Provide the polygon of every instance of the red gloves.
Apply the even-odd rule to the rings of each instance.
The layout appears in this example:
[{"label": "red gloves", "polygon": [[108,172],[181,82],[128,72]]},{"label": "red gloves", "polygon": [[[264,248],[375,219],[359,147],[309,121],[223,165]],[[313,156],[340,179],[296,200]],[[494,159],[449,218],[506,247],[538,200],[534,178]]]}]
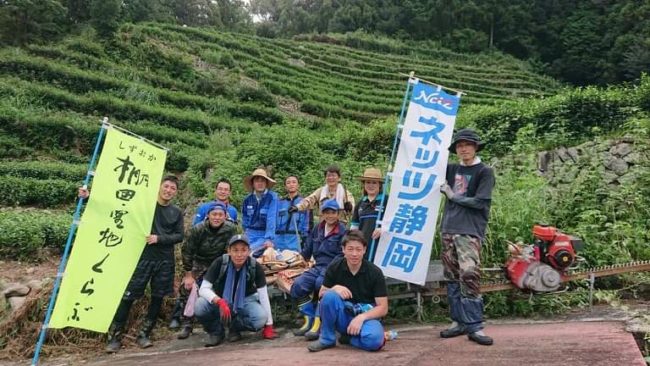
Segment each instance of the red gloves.
[{"label": "red gloves", "polygon": [[228,303],[225,299],[221,298],[216,303],[216,304],[219,308],[220,313],[220,317],[223,323],[227,324],[230,322],[231,318],[231,311],[229,307]]},{"label": "red gloves", "polygon": [[274,329],[273,330],[273,325],[265,325],[262,331],[262,335],[264,339],[273,339],[277,337],[278,336]]}]

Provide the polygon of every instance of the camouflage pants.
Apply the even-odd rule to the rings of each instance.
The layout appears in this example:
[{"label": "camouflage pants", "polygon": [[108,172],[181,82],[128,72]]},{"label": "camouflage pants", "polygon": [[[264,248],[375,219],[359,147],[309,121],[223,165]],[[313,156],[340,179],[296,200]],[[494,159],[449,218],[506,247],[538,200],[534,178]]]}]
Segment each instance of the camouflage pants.
[{"label": "camouflage pants", "polygon": [[460,287],[461,296],[467,298],[480,298],[480,256],[481,242],[479,238],[469,235],[465,235],[442,233],[442,250],[441,259],[443,264],[445,277],[448,281],[459,283]]}]

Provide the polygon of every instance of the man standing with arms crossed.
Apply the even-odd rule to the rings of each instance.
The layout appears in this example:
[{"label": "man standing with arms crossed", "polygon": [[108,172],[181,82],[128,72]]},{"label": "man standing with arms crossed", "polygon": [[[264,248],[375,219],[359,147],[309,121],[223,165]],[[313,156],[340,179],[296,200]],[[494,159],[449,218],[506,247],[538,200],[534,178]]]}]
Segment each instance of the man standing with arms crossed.
[{"label": "man standing with arms crossed", "polygon": [[446,183],[441,186],[441,191],[447,198],[441,226],[442,244],[442,259],[447,285],[447,294],[452,322],[451,327],[440,332],[441,338],[449,338],[467,334],[470,340],[482,345],[493,345],[493,339],[483,333],[483,302],[480,291],[480,248],[485,236],[495,179],[493,169],[482,163],[476,153],[484,147],[477,133],[470,129],[462,129],[455,134],[449,150],[458,154],[459,164],[447,164]]}]

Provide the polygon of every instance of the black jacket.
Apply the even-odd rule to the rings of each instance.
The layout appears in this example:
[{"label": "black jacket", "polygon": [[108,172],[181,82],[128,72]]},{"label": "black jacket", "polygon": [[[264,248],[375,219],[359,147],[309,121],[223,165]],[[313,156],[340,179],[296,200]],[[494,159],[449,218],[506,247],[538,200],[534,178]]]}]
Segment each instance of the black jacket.
[{"label": "black jacket", "polygon": [[228,241],[236,234],[236,229],[235,225],[227,221],[217,228],[212,228],[207,220],[206,221],[190,229],[182,246],[182,255],[183,269],[186,271],[192,271],[194,276],[197,277],[204,273],[214,260],[226,253]]}]

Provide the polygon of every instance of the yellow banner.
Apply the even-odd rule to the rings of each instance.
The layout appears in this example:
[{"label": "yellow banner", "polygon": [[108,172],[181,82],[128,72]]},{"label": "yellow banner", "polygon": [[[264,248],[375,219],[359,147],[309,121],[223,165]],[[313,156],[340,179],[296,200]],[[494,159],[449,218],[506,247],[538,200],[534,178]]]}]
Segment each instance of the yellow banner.
[{"label": "yellow banner", "polygon": [[100,332],[107,331],[145,245],[145,236],[151,233],[153,218],[166,158],[166,151],[141,140],[109,127],[93,180],[91,194],[81,219],[49,326],[53,328],[74,327]]}]

